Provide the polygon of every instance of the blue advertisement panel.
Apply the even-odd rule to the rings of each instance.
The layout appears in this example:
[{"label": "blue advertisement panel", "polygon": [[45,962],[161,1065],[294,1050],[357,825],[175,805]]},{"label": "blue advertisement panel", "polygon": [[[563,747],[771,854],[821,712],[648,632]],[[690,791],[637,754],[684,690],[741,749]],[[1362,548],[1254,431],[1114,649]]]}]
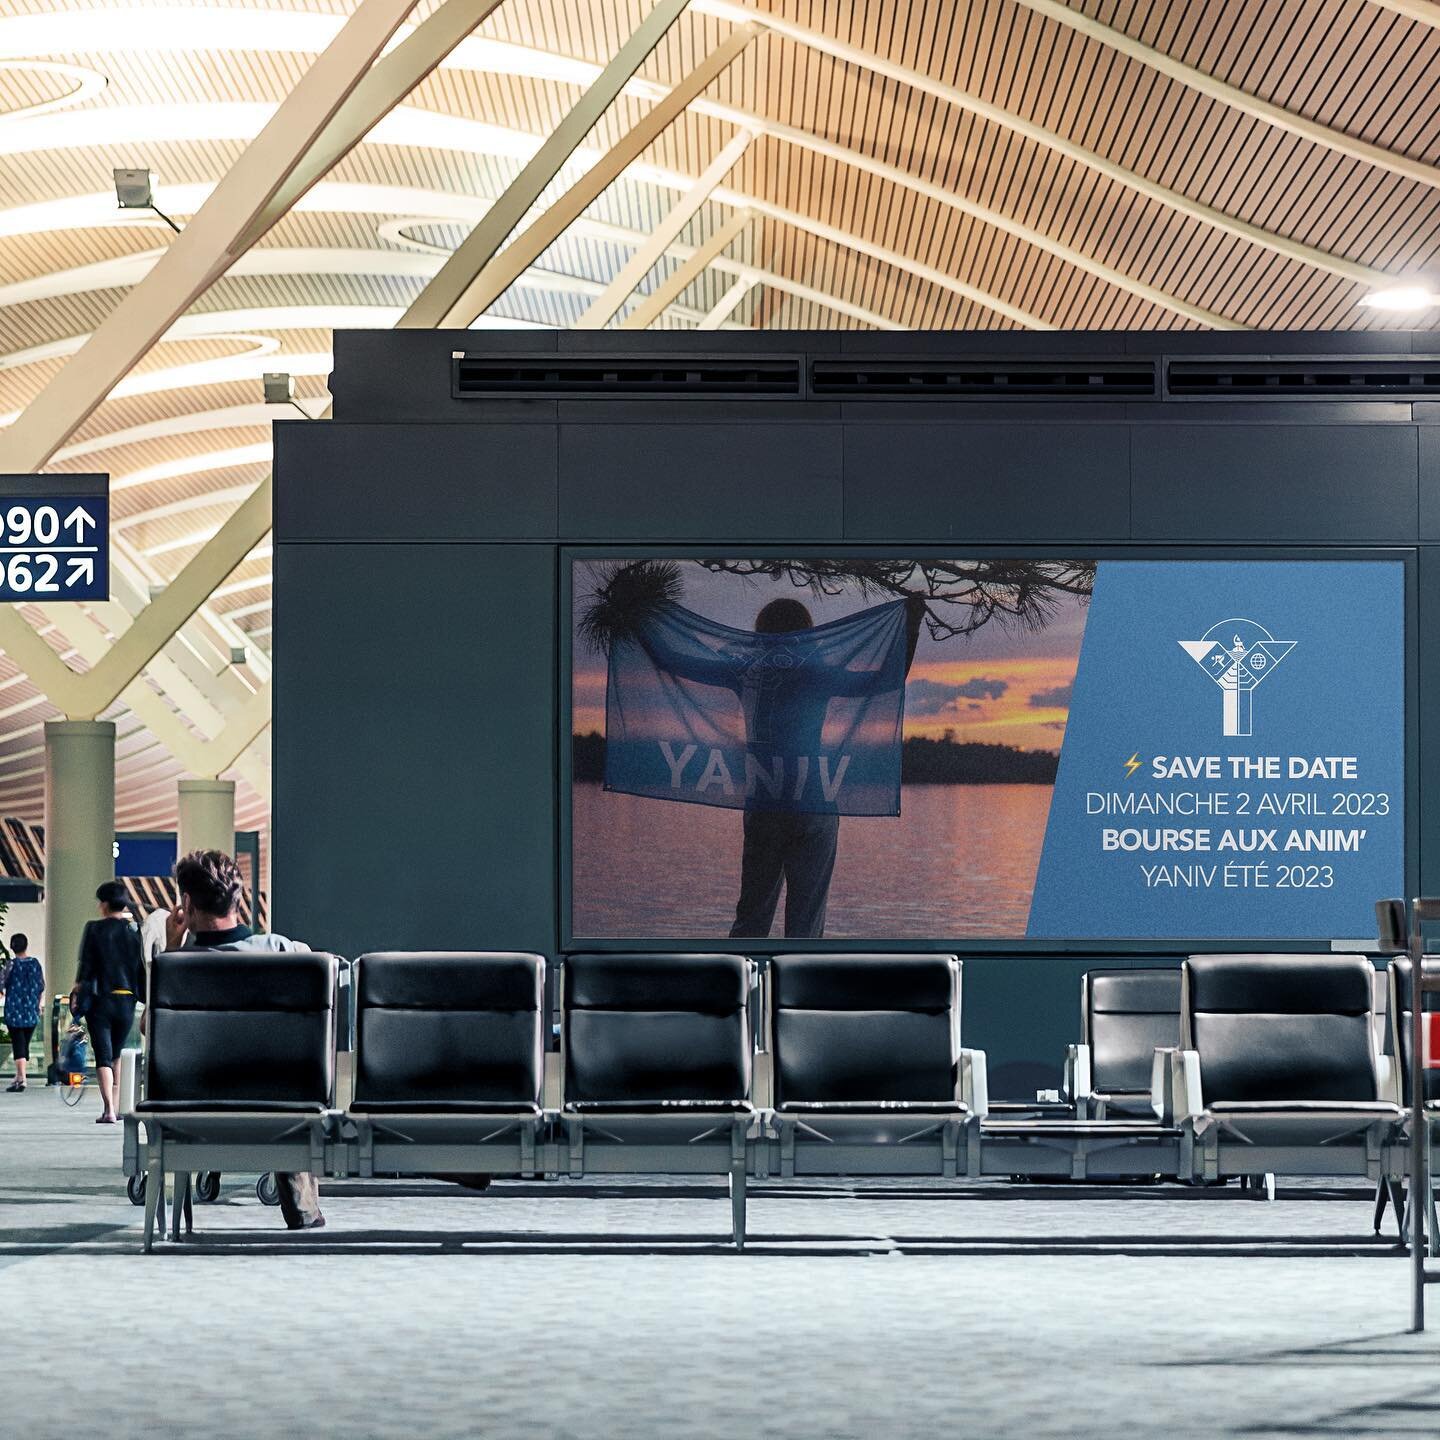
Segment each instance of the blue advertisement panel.
[{"label": "blue advertisement panel", "polygon": [[621,555],[577,558],[572,564],[570,915],[574,937],[676,940],[775,938],[1003,942],[1353,939],[1373,933],[1373,900],[1404,891],[1405,563],[1388,559],[1102,560],[1081,556],[900,555],[676,557]]},{"label": "blue advertisement panel", "polygon": [[1027,929],[1032,937],[1354,937],[1373,933],[1373,900],[1402,891],[1404,871],[1404,594],[1401,562],[1105,562],[1098,567]]}]

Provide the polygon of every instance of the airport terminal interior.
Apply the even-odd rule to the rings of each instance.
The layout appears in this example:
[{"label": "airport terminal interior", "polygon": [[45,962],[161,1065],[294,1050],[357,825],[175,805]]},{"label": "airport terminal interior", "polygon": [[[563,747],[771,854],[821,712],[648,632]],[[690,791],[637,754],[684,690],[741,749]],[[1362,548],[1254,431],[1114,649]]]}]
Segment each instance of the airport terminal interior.
[{"label": "airport terminal interior", "polygon": [[1435,0],[0,0],[0,1436],[449,1437],[1309,1437],[1437,1435],[1440,1429],[1440,61]]}]

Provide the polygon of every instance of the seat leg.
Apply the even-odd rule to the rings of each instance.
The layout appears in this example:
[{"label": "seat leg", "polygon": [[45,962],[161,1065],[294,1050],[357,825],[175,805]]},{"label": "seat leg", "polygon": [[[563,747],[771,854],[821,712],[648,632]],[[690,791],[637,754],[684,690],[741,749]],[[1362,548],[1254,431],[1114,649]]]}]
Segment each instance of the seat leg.
[{"label": "seat leg", "polygon": [[1276,1175],[1272,1172],[1265,1172],[1262,1181],[1266,1202],[1274,1203],[1276,1196]]},{"label": "seat leg", "polygon": [[1428,1255],[1433,1258],[1440,1254],[1440,1226],[1437,1222],[1436,1200],[1433,1188],[1428,1188],[1426,1195],[1426,1215],[1425,1219],[1428,1243],[1427,1247]]},{"label": "seat leg", "polygon": [[729,1180],[732,1215],[732,1234],[735,1247],[739,1250],[744,1248],[746,1236],[746,1171],[745,1162],[743,1158],[732,1162]]},{"label": "seat leg", "polygon": [[1373,1232],[1378,1236],[1381,1232],[1383,1219],[1388,1202],[1390,1198],[1389,1183],[1386,1179],[1377,1181],[1372,1221]]},{"label": "seat leg", "polygon": [[176,1174],[174,1194],[172,1198],[171,1225],[171,1241],[178,1243],[180,1238],[182,1221],[190,1200],[192,1177],[189,1172],[181,1172]]},{"label": "seat leg", "polygon": [[145,1255],[155,1248],[157,1226],[162,1239],[166,1233],[166,1162],[163,1139],[151,1139],[145,1154]]},{"label": "seat leg", "polygon": [[1383,1182],[1388,1192],[1391,1206],[1393,1210],[1397,1227],[1397,1238],[1403,1243],[1405,1236],[1405,1187],[1402,1181],[1390,1179]]},{"label": "seat leg", "polygon": [[147,1169],[143,1250],[145,1254],[152,1251],[157,1219],[158,1215],[162,1233],[164,1224],[163,1209],[163,1190],[164,1180],[163,1171],[155,1160],[152,1160]]}]

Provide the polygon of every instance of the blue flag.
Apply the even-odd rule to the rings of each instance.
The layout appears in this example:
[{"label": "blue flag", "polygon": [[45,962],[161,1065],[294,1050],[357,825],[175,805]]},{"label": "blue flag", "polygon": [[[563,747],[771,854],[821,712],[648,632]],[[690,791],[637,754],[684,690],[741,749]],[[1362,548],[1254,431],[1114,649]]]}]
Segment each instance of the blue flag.
[{"label": "blue flag", "polygon": [[611,648],[607,681],[605,786],[606,790],[714,806],[775,812],[889,816],[900,814],[900,765],[907,647],[906,604],[900,600],[810,629],[768,635],[732,628],[667,603]]}]

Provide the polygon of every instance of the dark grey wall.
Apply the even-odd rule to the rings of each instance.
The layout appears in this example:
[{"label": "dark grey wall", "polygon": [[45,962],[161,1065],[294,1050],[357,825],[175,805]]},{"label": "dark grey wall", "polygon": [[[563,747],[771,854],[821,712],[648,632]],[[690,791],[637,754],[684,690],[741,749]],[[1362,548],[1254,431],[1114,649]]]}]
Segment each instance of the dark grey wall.
[{"label": "dark grey wall", "polygon": [[[554,955],[563,938],[558,931],[559,548],[564,544],[934,544],[1055,546],[1063,553],[1094,545],[1399,547],[1416,556],[1411,811],[1419,883],[1440,886],[1440,804],[1423,805],[1427,758],[1440,752],[1440,664],[1422,638],[1440,623],[1440,404],[1386,401],[1147,401],[1143,402],[543,400],[454,401],[449,392],[452,349],[577,353],[695,349],[694,336],[409,331],[336,334],[335,422],[276,425],[275,750],[274,886],[276,927],[351,955],[382,947],[528,948]],[[1418,336],[1021,335],[707,335],[708,352],[1014,355],[1409,353]],[[966,1037],[989,1050],[998,1093],[1019,1093],[1053,1073],[1064,1045],[1076,1037],[1079,974],[1096,956],[966,954]]]}]

